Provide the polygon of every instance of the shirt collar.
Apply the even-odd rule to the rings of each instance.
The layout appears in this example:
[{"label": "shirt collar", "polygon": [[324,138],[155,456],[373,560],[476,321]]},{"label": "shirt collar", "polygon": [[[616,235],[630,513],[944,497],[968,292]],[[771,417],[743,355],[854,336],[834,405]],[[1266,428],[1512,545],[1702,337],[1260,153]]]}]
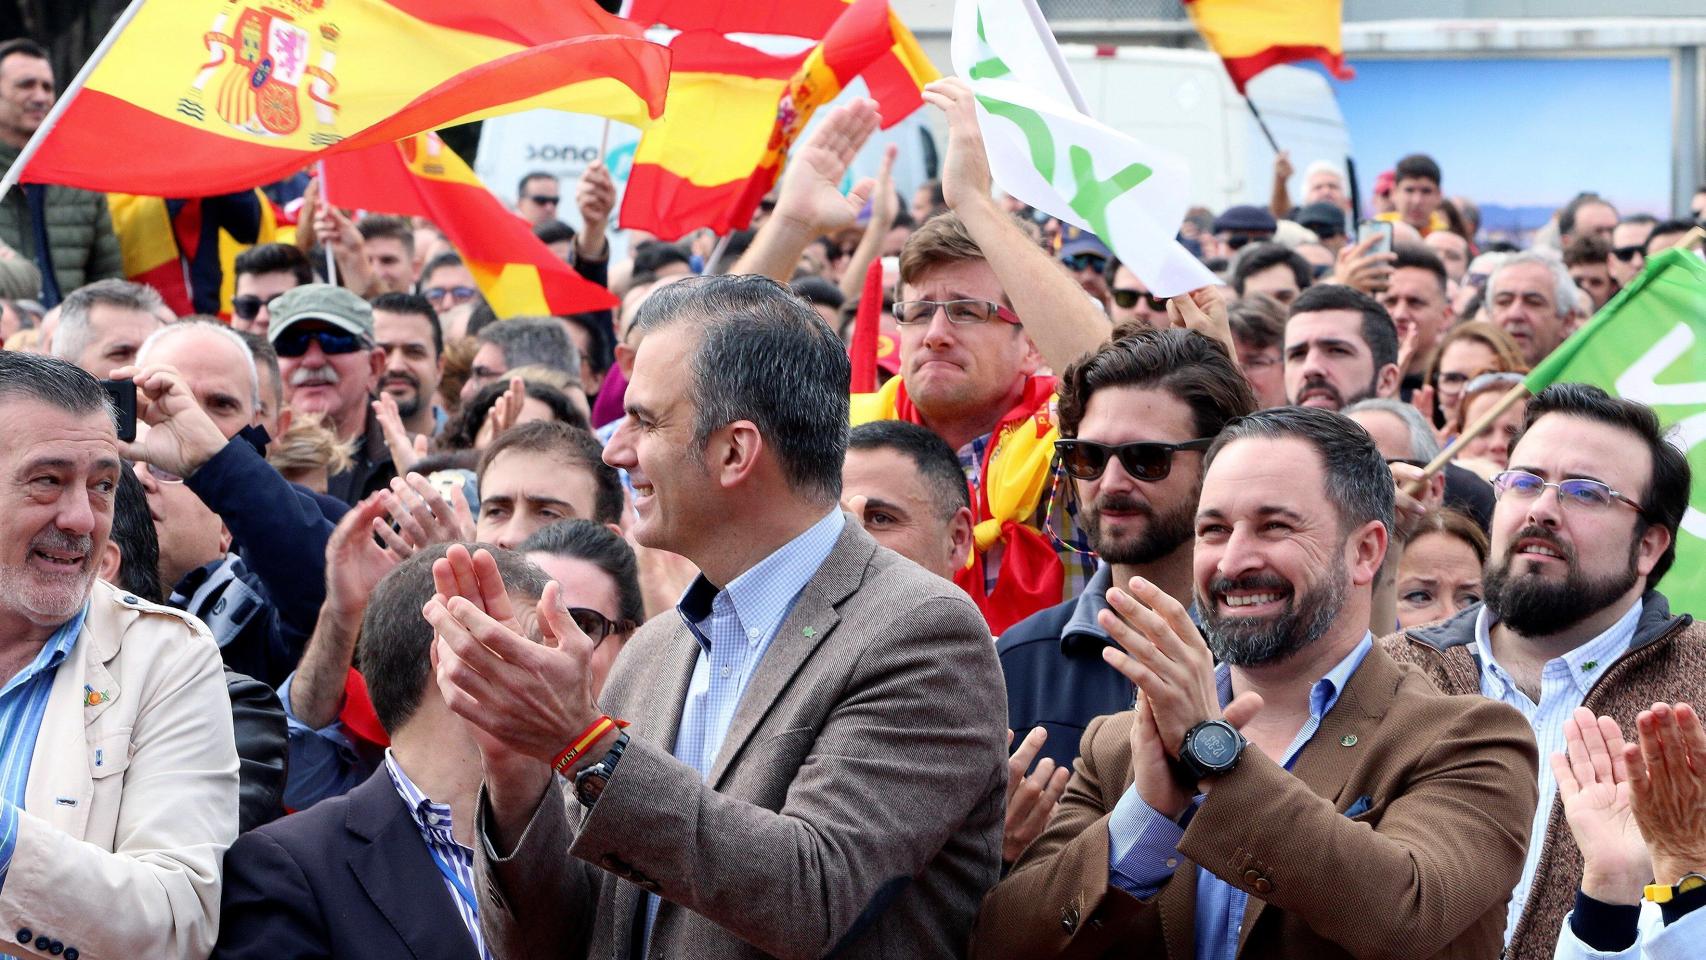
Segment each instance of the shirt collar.
[{"label": "shirt collar", "polygon": [[827,559],[842,531],[845,516],[837,506],[806,530],[741,574],[720,591],[701,574],[694,579],[678,604],[678,614],[691,625],[697,625],[708,617],[718,596],[724,593],[743,626],[760,637],[770,636],[778,628],[799,593]]},{"label": "shirt collar", "polygon": [[1105,563],[1100,565],[1075,602],[1071,616],[1062,630],[1061,642],[1063,653],[1069,655],[1080,654],[1099,657],[1100,648],[1111,641],[1111,637],[1099,624],[1097,618],[1099,612],[1108,608],[1106,595],[1112,584],[1112,566]]},{"label": "shirt collar", "polygon": [[421,829],[442,835],[448,839],[453,839],[454,834],[451,808],[447,804],[439,803],[426,796],[413,782],[395,759],[392,751],[388,746],[384,755],[384,764],[395,788],[409,810],[412,818]]},{"label": "shirt collar", "polygon": [[12,677],[0,690],[0,695],[6,694],[44,672],[54,670],[68,657],[80,633],[89,609],[88,601],[49,637],[31,663]]},{"label": "shirt collar", "polygon": [[[1365,632],[1364,638],[1349,653],[1311,687],[1310,700],[1311,716],[1318,721],[1334,707],[1350,678],[1360,666],[1372,650],[1373,636],[1371,632]],[[1217,692],[1223,708],[1230,703],[1233,697],[1229,665],[1223,662],[1216,667]]]},{"label": "shirt collar", "polygon": [[[1637,598],[1626,613],[1599,635],[1543,665],[1542,675],[1567,675],[1581,694],[1585,695],[1603,672],[1627,650],[1632,641],[1644,607],[1643,599]],[[1490,638],[1492,615],[1484,603],[1475,620],[1475,640],[1484,675],[1490,675],[1499,683],[1515,690],[1515,684],[1493,656]]]}]

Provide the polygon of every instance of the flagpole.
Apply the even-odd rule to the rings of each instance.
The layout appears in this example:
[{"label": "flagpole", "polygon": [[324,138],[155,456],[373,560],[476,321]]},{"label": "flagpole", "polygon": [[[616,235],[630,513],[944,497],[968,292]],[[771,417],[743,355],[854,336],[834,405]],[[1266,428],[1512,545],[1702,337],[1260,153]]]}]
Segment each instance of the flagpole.
[{"label": "flagpole", "polygon": [[1412,486],[1410,491],[1413,496],[1419,493],[1421,484],[1442,470],[1468,442],[1482,434],[1514,405],[1528,396],[1529,391],[1525,383],[1519,383],[1502,396],[1492,407],[1471,423],[1436,456],[1423,467],[1421,480]]},{"label": "flagpole", "polygon": [[1253,101],[1246,94],[1244,98],[1250,112],[1255,119],[1271,148],[1277,154],[1280,150],[1275,139]]},{"label": "flagpole", "polygon": [[713,269],[719,262],[726,251],[732,237],[733,230],[720,236],[716,244],[704,264],[705,275],[711,275]]},{"label": "flagpole", "polygon": [[4,197],[16,183],[43,141],[84,86],[92,72],[108,53],[120,35],[141,9],[144,0],[132,0],[78,72],[70,85],[55,102],[49,113],[21,151],[18,157],[0,180],[0,200]]},{"label": "flagpole", "polygon": [[[324,237],[317,237],[320,241],[324,255],[328,283],[334,286],[338,284],[334,250]],[[325,163],[322,159],[317,162],[317,168],[320,185],[318,199],[322,207],[330,207],[327,195],[327,180]]]},{"label": "flagpole", "polygon": [[[604,163],[607,154],[612,122],[607,116],[603,123],[598,158],[599,162]],[[616,15],[623,19],[629,19],[633,0],[623,0]]]},{"label": "flagpole", "polygon": [[1087,116],[1091,114],[1084,97],[1066,63],[1055,38],[1036,0],[1023,0],[1023,4],[1036,32],[1045,42],[1045,47],[1052,63],[1060,77],[1067,92],[1078,112]]}]

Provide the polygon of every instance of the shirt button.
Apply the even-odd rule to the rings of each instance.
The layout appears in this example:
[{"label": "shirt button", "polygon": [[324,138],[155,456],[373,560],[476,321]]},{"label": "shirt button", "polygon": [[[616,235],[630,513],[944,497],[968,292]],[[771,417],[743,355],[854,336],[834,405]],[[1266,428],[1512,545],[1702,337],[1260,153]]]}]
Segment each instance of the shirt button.
[{"label": "shirt button", "polygon": [[720,676],[725,679],[731,676],[731,668],[725,664],[720,671]]},{"label": "shirt button", "polygon": [[1165,865],[1170,868],[1175,868],[1178,864],[1177,858],[1170,858],[1165,861]]},{"label": "shirt button", "polygon": [[755,640],[759,638],[760,634],[756,628],[751,628],[747,630],[747,638]]}]

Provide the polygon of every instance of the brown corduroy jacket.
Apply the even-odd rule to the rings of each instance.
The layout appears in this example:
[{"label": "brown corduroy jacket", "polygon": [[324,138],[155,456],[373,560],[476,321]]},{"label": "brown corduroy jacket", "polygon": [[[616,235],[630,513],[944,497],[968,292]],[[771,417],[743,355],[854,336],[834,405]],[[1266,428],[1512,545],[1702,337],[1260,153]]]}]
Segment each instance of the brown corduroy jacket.
[{"label": "brown corduroy jacket", "polygon": [[[1686,615],[1672,617],[1666,597],[1654,590],[1643,596],[1643,610],[1628,651],[1599,677],[1583,703],[1597,715],[1613,717],[1628,736],[1633,736],[1636,715],[1656,701],[1706,703],[1706,627]],[[1551,960],[1563,920],[1572,907],[1583,869],[1582,857],[1563,817],[1561,798],[1554,800],[1545,835],[1530,842],[1544,844],[1526,905],[1513,932],[1506,960]],[[1380,641],[1394,658],[1421,667],[1437,687],[1450,694],[1480,694],[1482,668],[1475,643],[1475,622],[1482,605],[1476,604],[1449,619],[1392,635]]]},{"label": "brown corduroy jacket", "polygon": [[1537,794],[1534,737],[1518,711],[1480,698],[1443,696],[1415,667],[1398,664],[1378,646],[1368,654],[1289,772],[1257,750],[1247,749],[1235,770],[1218,779],[1184,832],[1177,869],[1154,896],[1142,901],[1109,884],[1109,815],[1133,780],[1130,765],[1130,711],[1095,720],[1086,732],[1071,782],[1048,827],[984,901],[972,944],[975,958],[1116,957],[1193,960],[1198,864],[1249,895],[1240,933],[1240,956],[1305,960],[1360,958],[1493,960],[1500,950],[1509,894],[1521,874]]}]

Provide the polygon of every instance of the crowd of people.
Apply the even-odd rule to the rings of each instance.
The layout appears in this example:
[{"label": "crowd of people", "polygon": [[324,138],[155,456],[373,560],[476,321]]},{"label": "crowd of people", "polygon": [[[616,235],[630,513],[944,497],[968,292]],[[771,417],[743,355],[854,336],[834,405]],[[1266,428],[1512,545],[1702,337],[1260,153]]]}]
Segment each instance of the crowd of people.
[{"label": "crowd of people", "polygon": [[[924,92],[949,131],[939,177],[903,198],[883,171],[843,192],[848,165],[879,124],[870,101],[836,107],[800,146],[749,230],[670,243],[634,236],[631,257],[611,258],[612,178],[596,163],[573,185],[580,230],[559,219],[569,194],[546,173],[522,178],[513,209],[558,256],[620,299],[616,311],[500,319],[434,223],[326,206],[312,180],[277,186],[302,199],[294,242],[257,244],[234,258],[228,314],[182,312],[124,270],[105,195],[25,184],[0,201],[0,926],[0,952],[29,957],[1174,957],[1684,958],[1706,923],[1705,631],[1656,588],[1672,565],[1692,483],[1688,461],[1647,406],[1568,382],[1519,400],[1512,387],[1696,220],[1656,220],[1582,193],[1525,250],[1483,238],[1472,201],[1445,196],[1440,164],[1414,154],[1380,176],[1365,229],[1336,166],[1313,164],[1294,203],[1290,159],[1277,157],[1271,203],[1189,212],[1178,238],[1227,284],[1161,299],[1101,241],[995,191],[969,88],[950,78]],[[54,76],[39,46],[0,44],[0,163],[12,163],[53,102]],[[218,304],[219,266],[185,256],[191,304]]]}]

